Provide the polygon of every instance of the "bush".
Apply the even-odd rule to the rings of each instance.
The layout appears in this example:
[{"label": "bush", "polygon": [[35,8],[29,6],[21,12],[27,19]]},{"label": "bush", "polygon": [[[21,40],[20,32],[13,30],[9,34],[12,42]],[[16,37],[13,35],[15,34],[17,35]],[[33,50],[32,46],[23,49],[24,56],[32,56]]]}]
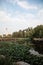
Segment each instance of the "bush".
[{"label": "bush", "polygon": [[[29,49],[31,48],[29,46],[26,46],[27,45],[13,44],[13,43],[12,44],[7,44],[7,43],[0,43],[1,47],[0,47],[0,55],[2,55],[5,56],[5,59],[3,60],[3,58],[2,57],[0,57],[0,63],[1,65],[12,65],[14,62],[17,62],[17,61],[24,61],[31,64],[30,65],[43,65],[43,57],[37,57],[37,56],[30,54]],[[5,61],[4,60],[5,60]]]}]

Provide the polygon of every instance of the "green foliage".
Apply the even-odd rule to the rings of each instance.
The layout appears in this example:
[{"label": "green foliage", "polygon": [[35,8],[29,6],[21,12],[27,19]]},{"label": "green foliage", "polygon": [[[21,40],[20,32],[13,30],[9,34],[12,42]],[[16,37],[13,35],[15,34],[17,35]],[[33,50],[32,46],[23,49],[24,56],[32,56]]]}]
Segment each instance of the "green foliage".
[{"label": "green foliage", "polygon": [[38,25],[38,26],[34,28],[33,38],[34,37],[39,38],[43,38],[43,25]]},{"label": "green foliage", "polygon": [[28,28],[26,29],[22,30],[24,31],[20,30],[17,32],[13,32],[12,35],[13,38],[26,38],[30,37],[30,39],[33,33],[33,29],[32,28]]},{"label": "green foliage", "polygon": [[[25,45],[17,44],[11,43],[13,44],[6,42],[2,42],[4,43],[0,42],[0,64],[3,65],[13,65],[13,62],[20,61],[24,61],[30,63],[30,65],[43,65],[43,57],[39,57],[31,54],[30,53],[29,51],[30,47]],[[4,56],[6,58],[1,57]]]},{"label": "green foliage", "polygon": [[[34,28],[34,32],[32,36],[32,40],[35,46],[35,50],[39,51],[38,52],[43,54],[43,29],[43,25],[39,25]],[[41,39],[42,41],[40,41]],[[37,42],[37,40],[38,40],[38,41]]]},{"label": "green foliage", "polygon": [[[29,51],[31,47],[27,45],[24,45],[22,44],[26,42],[29,43],[27,42],[32,40],[30,39],[37,38],[43,38],[43,25],[40,25],[34,28],[35,29],[29,28],[22,31],[21,30],[17,32],[15,32],[11,35],[9,34],[8,36],[7,34],[7,38],[12,38],[10,37],[17,39],[16,42],[20,44],[16,44],[15,42],[15,44],[11,42],[7,43],[9,42],[0,42],[0,65],[13,65],[13,62],[20,61],[24,61],[30,63],[30,65],[43,65],[43,57],[39,57],[31,54],[30,53]],[[42,45],[39,46],[42,50],[43,46]],[[5,37],[6,39],[6,35],[3,35],[4,39]],[[1,35],[0,37],[1,39]],[[38,49],[39,49],[39,48],[38,47]],[[4,57],[5,57],[5,58],[4,59]]]},{"label": "green foliage", "polygon": [[[39,25],[34,28],[29,28],[22,30],[20,30],[16,32],[14,32],[11,34],[6,35],[5,33],[3,36],[3,38],[7,38],[5,37],[10,38],[30,38],[30,39],[35,37],[38,38],[43,38],[43,25]],[[0,37],[1,38],[2,38],[1,34]]]}]

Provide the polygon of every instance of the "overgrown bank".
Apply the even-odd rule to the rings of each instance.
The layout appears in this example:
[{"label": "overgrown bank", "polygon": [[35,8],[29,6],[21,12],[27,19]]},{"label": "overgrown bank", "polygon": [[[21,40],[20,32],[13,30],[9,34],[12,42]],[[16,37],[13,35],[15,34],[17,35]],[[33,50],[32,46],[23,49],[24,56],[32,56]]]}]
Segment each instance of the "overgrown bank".
[{"label": "overgrown bank", "polygon": [[20,61],[24,61],[30,64],[31,65],[43,65],[43,57],[39,57],[35,55],[30,54],[29,50],[30,50],[31,47],[29,46],[18,44],[11,43],[13,44],[5,42],[4,43],[0,43],[0,65],[13,65],[14,62]]}]

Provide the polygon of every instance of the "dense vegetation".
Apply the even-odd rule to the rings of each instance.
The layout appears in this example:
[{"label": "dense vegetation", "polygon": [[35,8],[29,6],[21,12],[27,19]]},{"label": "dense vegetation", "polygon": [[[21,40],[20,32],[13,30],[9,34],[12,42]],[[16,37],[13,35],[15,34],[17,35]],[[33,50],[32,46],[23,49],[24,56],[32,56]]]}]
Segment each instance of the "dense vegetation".
[{"label": "dense vegetation", "polygon": [[43,25],[38,25],[38,26],[34,28],[33,38],[34,37],[39,38],[43,38]]},{"label": "dense vegetation", "polygon": [[35,55],[30,54],[29,49],[31,48],[28,46],[19,44],[15,44],[10,42],[11,43],[6,42],[2,43],[4,42],[0,42],[0,65],[14,65],[12,64],[18,61],[24,61],[28,63],[30,63],[30,65],[43,65],[43,57],[40,57],[39,55],[39,57]]},{"label": "dense vegetation", "polygon": [[[12,34],[8,34],[8,35],[3,34],[3,36],[0,35],[0,40],[2,40],[4,37],[4,39],[7,38],[7,39],[14,38],[16,39],[16,42],[10,41],[5,42],[7,41],[1,41],[0,42],[0,65],[15,65],[15,62],[20,61],[24,61],[28,63],[30,63],[30,65],[43,65],[43,57],[37,56],[30,53],[29,50],[34,47],[36,46],[34,46],[35,44],[34,42],[34,45],[32,44],[33,40],[33,38],[43,38],[43,25],[38,25],[37,27],[33,28],[28,28],[24,30],[20,30],[17,32],[13,32]],[[36,45],[37,50],[41,51],[42,50],[43,50],[43,44],[37,46],[39,46],[38,48]],[[42,52],[43,52],[43,51],[42,51]]]}]

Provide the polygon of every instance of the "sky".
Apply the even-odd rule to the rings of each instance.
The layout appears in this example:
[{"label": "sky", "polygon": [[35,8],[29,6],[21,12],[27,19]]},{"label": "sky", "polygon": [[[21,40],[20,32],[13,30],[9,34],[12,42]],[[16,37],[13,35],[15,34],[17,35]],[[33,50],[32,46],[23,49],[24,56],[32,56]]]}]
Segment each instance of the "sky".
[{"label": "sky", "polygon": [[43,25],[43,0],[0,0],[0,34],[10,34],[16,31],[25,29],[26,28],[30,27],[34,27],[38,25]]}]

